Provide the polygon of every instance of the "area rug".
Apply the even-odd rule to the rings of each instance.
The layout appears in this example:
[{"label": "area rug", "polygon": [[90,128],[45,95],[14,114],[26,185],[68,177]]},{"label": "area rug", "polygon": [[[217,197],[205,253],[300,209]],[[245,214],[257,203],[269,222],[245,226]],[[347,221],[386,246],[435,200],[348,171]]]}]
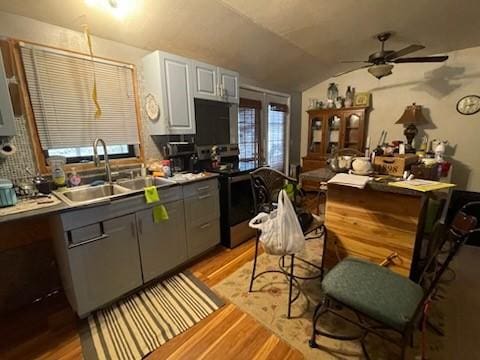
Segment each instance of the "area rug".
[{"label": "area rug", "polygon": [[159,347],[170,339],[188,329],[221,307],[223,303],[215,294],[189,272],[183,272],[153,285],[92,314],[84,323],[81,329],[81,343],[85,360],[102,359],[140,359]]},{"label": "area rug", "polygon": [[[252,262],[246,264],[213,288],[219,295],[227,299],[252,316],[292,346],[302,352],[306,359],[358,359],[363,358],[360,342],[356,341],[342,341],[316,336],[320,349],[311,349],[308,344],[312,331],[311,319],[314,308],[321,298],[320,280],[310,280],[302,282],[303,295],[292,305],[292,318],[288,320],[287,315],[288,282],[283,274],[266,274],[255,280],[253,293],[249,293],[248,289],[252,268]],[[369,335],[366,340],[367,346],[372,359],[399,359],[399,348],[394,345],[375,336]],[[319,323],[322,330],[340,334],[359,334],[359,329],[336,317],[331,315],[325,315]],[[322,240],[307,240],[305,251],[300,256],[318,265],[321,265]],[[278,269],[278,256],[263,254],[258,257],[258,271]],[[305,275],[314,273],[311,269],[296,265],[296,273]],[[347,317],[355,315],[342,310]],[[413,354],[409,354],[412,359]]]}]

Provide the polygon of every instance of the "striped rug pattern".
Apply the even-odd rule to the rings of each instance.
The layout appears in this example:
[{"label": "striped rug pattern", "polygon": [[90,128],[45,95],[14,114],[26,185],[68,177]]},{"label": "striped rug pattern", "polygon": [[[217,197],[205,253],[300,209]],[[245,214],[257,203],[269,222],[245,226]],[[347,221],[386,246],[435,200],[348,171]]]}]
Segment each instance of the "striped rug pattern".
[{"label": "striped rug pattern", "polygon": [[172,338],[188,329],[223,305],[222,301],[209,289],[190,273],[184,272],[171,277],[159,283],[155,284],[92,314],[87,320],[81,330],[81,340],[83,353],[86,360],[101,359],[141,359],[148,354]]}]

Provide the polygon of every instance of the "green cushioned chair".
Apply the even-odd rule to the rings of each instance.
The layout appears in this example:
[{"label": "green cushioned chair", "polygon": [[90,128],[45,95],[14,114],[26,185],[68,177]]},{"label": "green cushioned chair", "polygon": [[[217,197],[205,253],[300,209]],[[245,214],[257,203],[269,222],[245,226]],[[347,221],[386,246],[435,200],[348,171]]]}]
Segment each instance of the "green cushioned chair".
[{"label": "green cushioned chair", "polygon": [[331,270],[325,277],[322,283],[323,293],[333,298],[352,308],[397,330],[402,331],[413,318],[419,303],[425,295],[422,287],[407,278],[395,273],[388,269],[361,259],[351,258],[346,258]]},{"label": "green cushioned chair", "polygon": [[[404,358],[406,346],[421,316],[424,305],[431,297],[437,283],[462,244],[467,240],[469,235],[480,230],[477,226],[478,222],[476,217],[469,214],[468,209],[475,204],[471,203],[464,206],[456,215],[445,236],[440,238],[437,248],[427,263],[418,284],[413,281],[379,265],[363,260],[349,257],[344,259],[329,271],[322,281],[323,298],[314,311],[312,322],[312,336],[308,344],[313,348],[318,347],[315,336],[320,335],[342,340],[360,340],[365,357],[370,359],[364,341],[367,334],[374,334],[398,345],[398,338],[387,335],[384,330],[392,330],[401,335],[402,360]],[[332,313],[345,320],[356,325],[363,330],[360,335],[345,335],[329,333],[317,328],[317,323],[326,312]],[[357,318],[353,319],[338,310],[332,303],[348,308],[356,313]],[[448,255],[445,260],[440,261],[439,254],[444,252],[448,241]]]}]

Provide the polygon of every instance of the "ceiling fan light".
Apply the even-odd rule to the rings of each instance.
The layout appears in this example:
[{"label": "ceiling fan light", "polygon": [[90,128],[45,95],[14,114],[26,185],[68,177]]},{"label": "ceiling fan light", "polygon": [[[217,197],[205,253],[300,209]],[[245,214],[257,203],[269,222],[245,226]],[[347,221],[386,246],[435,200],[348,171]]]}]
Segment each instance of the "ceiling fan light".
[{"label": "ceiling fan light", "polygon": [[378,64],[380,65],[375,65],[368,68],[368,72],[374,76],[378,79],[380,79],[385,76],[392,74],[393,65],[389,64]]}]

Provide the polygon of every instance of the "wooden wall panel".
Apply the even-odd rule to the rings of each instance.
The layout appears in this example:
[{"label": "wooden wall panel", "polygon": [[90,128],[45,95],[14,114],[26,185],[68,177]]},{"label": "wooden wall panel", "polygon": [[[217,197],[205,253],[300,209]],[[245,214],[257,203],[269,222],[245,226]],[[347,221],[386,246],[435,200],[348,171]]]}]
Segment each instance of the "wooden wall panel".
[{"label": "wooden wall panel", "polygon": [[404,195],[367,189],[360,189],[330,184],[328,188],[326,208],[325,223],[328,230],[327,250],[325,264],[329,269],[338,262],[334,243],[336,242],[339,257],[352,256],[363,258],[378,264],[393,252],[397,252],[399,256],[389,268],[405,276],[409,276],[420,217],[422,210],[422,197]]}]

